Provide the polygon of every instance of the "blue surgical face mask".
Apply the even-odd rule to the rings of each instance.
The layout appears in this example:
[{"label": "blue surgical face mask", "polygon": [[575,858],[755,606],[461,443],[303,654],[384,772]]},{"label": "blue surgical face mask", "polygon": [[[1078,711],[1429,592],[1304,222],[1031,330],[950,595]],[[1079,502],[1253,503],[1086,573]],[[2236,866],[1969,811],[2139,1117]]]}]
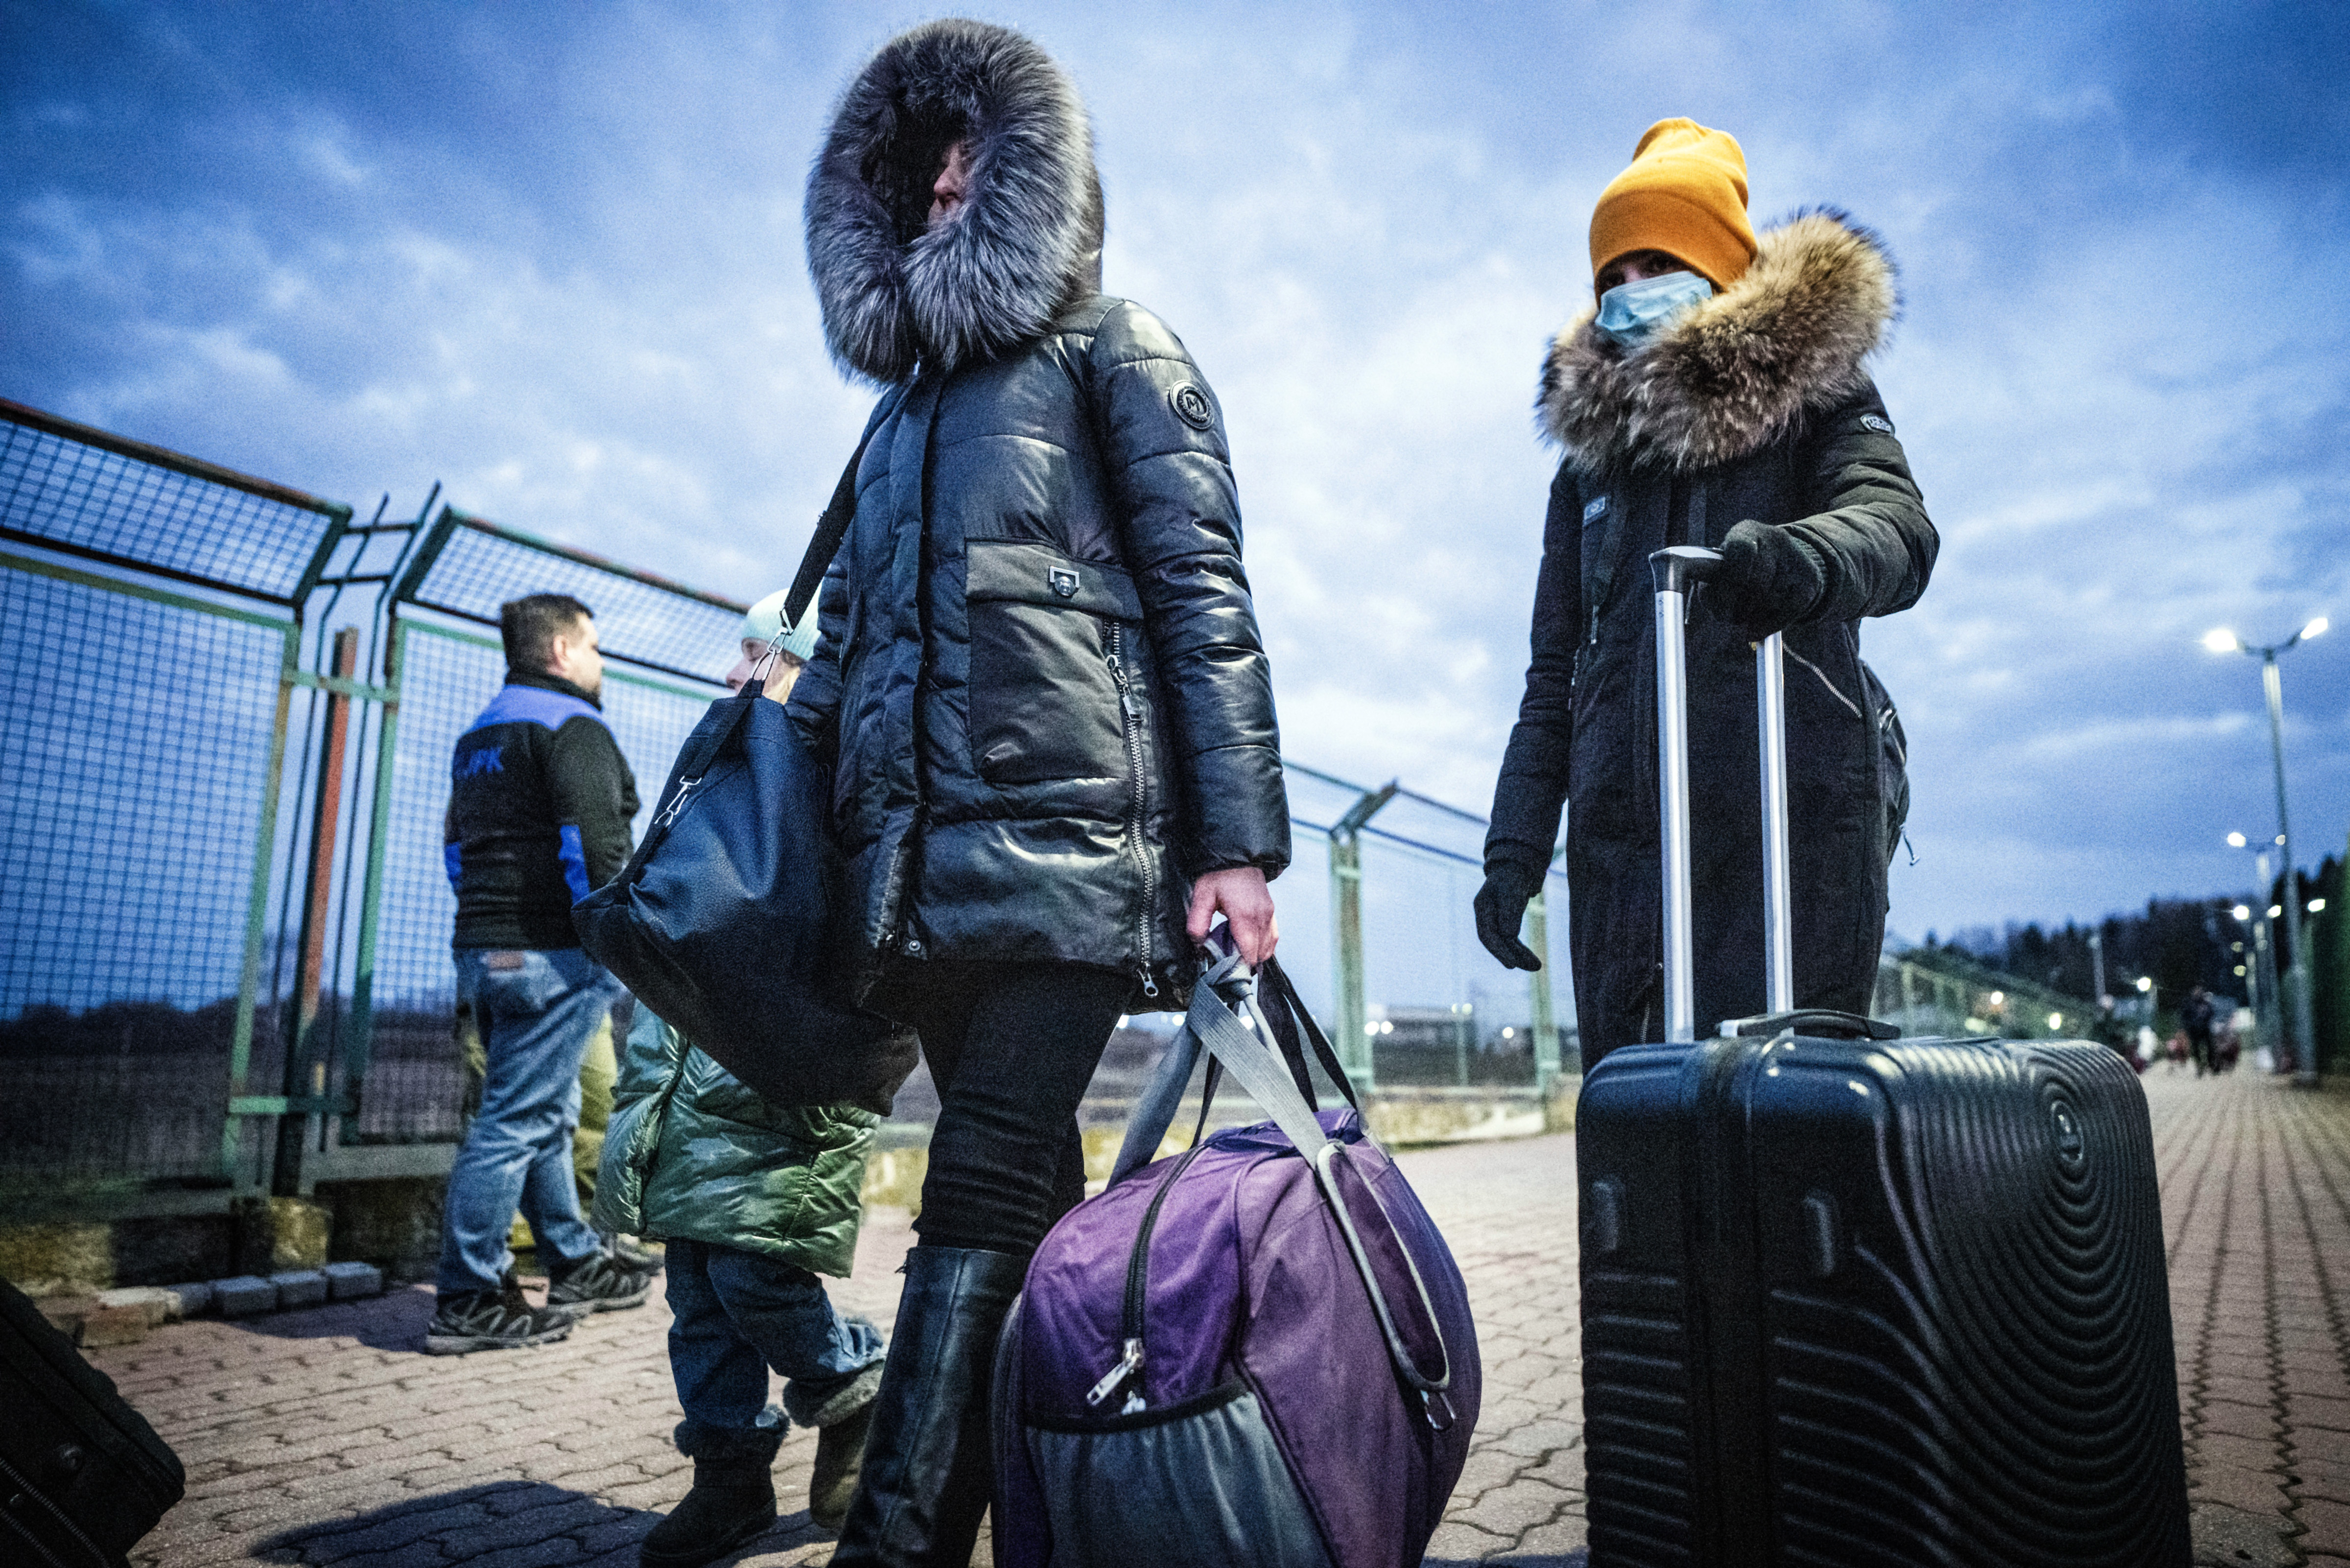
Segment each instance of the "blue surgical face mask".
[{"label": "blue surgical face mask", "polygon": [[1640,350],[1683,312],[1713,296],[1713,285],[1693,272],[1679,271],[1621,285],[1607,292],[1601,298],[1596,324],[1598,330],[1620,343],[1628,352]]}]

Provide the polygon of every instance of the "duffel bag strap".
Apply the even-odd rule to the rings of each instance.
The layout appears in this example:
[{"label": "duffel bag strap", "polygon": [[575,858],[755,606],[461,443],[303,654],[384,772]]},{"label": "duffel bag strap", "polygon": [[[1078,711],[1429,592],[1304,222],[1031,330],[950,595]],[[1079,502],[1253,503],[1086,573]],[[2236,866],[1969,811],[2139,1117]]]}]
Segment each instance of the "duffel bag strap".
[{"label": "duffel bag strap", "polygon": [[1227,956],[1211,967],[1194,988],[1191,1010],[1135,1107],[1108,1182],[1113,1186],[1153,1158],[1172,1121],[1203,1049],[1265,1109],[1295,1146],[1309,1156],[1327,1140],[1285,1065],[1274,1054],[1278,1046],[1270,1038],[1261,1043],[1215,989],[1246,974],[1236,957]]},{"label": "duffel bag strap", "polygon": [[[1274,958],[1267,958],[1260,972],[1258,997],[1262,1004],[1269,986],[1276,1008],[1269,1009],[1274,1028],[1282,1033],[1284,1055],[1302,1056],[1294,1041],[1300,1033],[1331,1083],[1350,1106],[1360,1112],[1360,1101],[1329,1040],[1299,996],[1292,981]],[[1303,1063],[1294,1065],[1293,1072],[1303,1077]]]},{"label": "duffel bag strap", "polygon": [[[1201,1050],[1220,1060],[1304,1157],[1355,1262],[1396,1370],[1419,1398],[1430,1424],[1441,1429],[1453,1422],[1442,1392],[1452,1381],[1452,1363],[1424,1279],[1375,1193],[1348,1165],[1342,1177],[1342,1149],[1326,1136],[1283,1062],[1273,1025],[1257,1002],[1255,980],[1235,952],[1226,950],[1191,989],[1191,1007],[1126,1128],[1126,1139],[1109,1179],[1111,1188],[1151,1158],[1167,1131]],[[1415,1299],[1402,1304],[1410,1318],[1401,1324],[1379,1281],[1363,1236],[1363,1221],[1378,1227],[1372,1242],[1409,1283]],[[1239,1009],[1219,989],[1231,986]]]}]

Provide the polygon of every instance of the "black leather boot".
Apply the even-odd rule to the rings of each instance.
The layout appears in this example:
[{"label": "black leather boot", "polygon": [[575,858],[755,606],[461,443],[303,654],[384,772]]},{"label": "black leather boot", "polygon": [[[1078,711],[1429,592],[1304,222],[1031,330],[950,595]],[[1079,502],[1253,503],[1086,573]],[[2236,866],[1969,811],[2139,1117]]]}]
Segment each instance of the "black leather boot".
[{"label": "black leather boot", "polygon": [[1024,1282],[1028,1259],[1016,1254],[918,1245],[908,1256],[905,1284],[868,1438],[860,1481],[831,1563],[834,1568],[967,1568],[993,1489],[989,1396],[996,1343],[1003,1321]]},{"label": "black leather boot", "polygon": [[783,1435],[781,1427],[741,1433],[698,1427],[689,1420],[679,1428],[679,1449],[695,1459],[693,1484],[684,1498],[640,1542],[640,1568],[697,1568],[735,1552],[769,1529],[778,1517],[771,1469]]}]

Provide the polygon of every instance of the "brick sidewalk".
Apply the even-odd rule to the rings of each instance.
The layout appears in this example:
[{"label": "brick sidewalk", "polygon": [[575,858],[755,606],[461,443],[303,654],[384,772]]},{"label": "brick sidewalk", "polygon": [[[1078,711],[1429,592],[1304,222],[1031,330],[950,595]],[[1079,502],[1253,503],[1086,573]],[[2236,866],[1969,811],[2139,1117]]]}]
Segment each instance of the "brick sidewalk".
[{"label": "brick sidewalk", "polygon": [[[526,1352],[431,1359],[418,1353],[431,1293],[414,1288],[374,1301],[239,1324],[201,1322],[165,1328],[141,1345],[94,1355],[179,1451],[189,1467],[189,1495],[133,1558],[163,1568],[247,1562],[390,1568],[465,1563],[494,1568],[635,1561],[636,1541],[688,1487],[691,1467],[668,1442],[677,1414],[666,1367],[663,1306],[591,1318],[561,1345]],[[2199,1563],[2245,1568],[2307,1563],[2350,1568],[2350,1300],[2338,1290],[2350,1252],[2350,1094],[2307,1095],[2244,1075],[2203,1083],[2158,1071],[2146,1080],[2159,1157]],[[1478,1441],[1429,1563],[1494,1561],[1534,1568],[1580,1564],[1584,1537],[1572,1140],[1547,1138],[1412,1153],[1405,1167],[1458,1252],[1477,1311],[1488,1383]],[[776,1471],[785,1519],[740,1562],[763,1565],[824,1563],[831,1548],[803,1511],[813,1434],[793,1432]],[[836,1288],[841,1304],[889,1323],[909,1234],[902,1211],[879,1210],[867,1228],[855,1280]]]}]

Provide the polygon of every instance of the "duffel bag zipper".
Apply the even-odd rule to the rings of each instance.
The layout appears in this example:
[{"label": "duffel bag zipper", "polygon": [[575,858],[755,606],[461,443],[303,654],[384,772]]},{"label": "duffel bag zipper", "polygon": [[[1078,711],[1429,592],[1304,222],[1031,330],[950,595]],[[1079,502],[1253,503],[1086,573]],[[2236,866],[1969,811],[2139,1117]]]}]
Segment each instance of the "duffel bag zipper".
[{"label": "duffel bag zipper", "polygon": [[1153,973],[1153,916],[1156,899],[1155,871],[1145,837],[1144,822],[1147,805],[1140,705],[1133,692],[1123,656],[1123,626],[1112,618],[1107,621],[1108,642],[1107,665],[1118,695],[1122,732],[1129,770],[1130,794],[1128,831],[1142,875],[1143,892],[1138,923],[1138,965],[1145,997],[1156,998],[1159,992]]},{"label": "duffel bag zipper", "polygon": [[1120,1324],[1121,1359],[1086,1395],[1087,1405],[1097,1407],[1123,1385],[1129,1385],[1127,1399],[1117,1413],[1126,1416],[1147,1408],[1140,1375],[1146,1359],[1143,1342],[1149,1246],[1160,1212],[1175,1183],[1206,1146],[1198,1144],[1179,1158],[1145,1211],[1128,1262]]}]

